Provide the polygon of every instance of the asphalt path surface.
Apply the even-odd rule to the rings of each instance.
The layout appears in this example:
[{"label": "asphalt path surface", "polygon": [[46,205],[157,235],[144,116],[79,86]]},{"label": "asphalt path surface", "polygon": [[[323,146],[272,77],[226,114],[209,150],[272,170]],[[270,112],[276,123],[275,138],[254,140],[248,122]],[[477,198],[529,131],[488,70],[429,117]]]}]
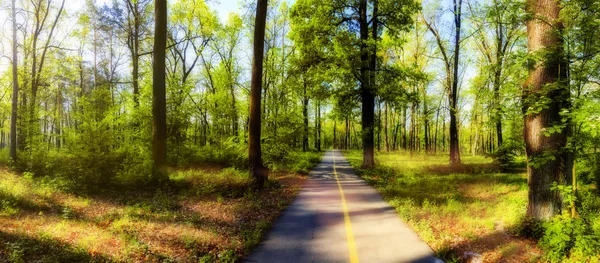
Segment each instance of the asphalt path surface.
[{"label": "asphalt path surface", "polygon": [[374,262],[378,263],[397,262],[439,263],[444,262],[435,257],[430,247],[419,238],[417,234],[398,217],[394,208],[384,201],[376,190],[355,174],[347,161],[338,150],[326,152],[320,164],[311,171],[309,180],[293,202],[276,221],[264,240],[244,262]]}]

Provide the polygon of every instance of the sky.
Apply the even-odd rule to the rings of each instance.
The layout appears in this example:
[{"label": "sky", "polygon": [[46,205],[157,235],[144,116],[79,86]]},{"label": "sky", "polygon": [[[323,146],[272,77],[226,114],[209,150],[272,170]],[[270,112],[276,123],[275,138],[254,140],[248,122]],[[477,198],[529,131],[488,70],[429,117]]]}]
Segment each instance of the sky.
[{"label": "sky", "polygon": [[234,12],[240,14],[242,13],[241,8],[241,1],[237,0],[219,0],[217,1],[210,1],[208,2],[212,9],[217,11],[219,17],[222,22],[226,21],[229,13]]}]

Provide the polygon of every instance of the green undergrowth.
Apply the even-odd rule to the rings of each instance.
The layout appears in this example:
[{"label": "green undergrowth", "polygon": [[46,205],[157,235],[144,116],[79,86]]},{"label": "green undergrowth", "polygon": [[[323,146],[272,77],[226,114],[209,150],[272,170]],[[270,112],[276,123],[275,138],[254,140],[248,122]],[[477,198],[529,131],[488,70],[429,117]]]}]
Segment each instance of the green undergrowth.
[{"label": "green undergrowth", "polygon": [[[29,174],[39,181],[59,187],[63,191],[82,193],[93,193],[109,189],[132,188],[157,188],[152,183],[152,164],[151,155],[148,149],[132,143],[115,151],[111,151],[95,149],[57,150],[48,151],[44,150],[29,152],[30,151],[19,152],[19,161],[15,163],[9,161],[7,149],[0,151],[0,165],[9,166],[16,171]],[[192,146],[180,147],[180,153],[169,155],[169,166],[178,171],[198,169],[215,169],[219,170],[227,168],[229,175],[247,173],[248,157],[247,145],[228,141],[222,145],[216,146]],[[311,151],[305,152],[298,151],[282,145],[281,147],[263,147],[263,162],[266,167],[273,172],[284,171],[305,174],[320,161],[322,152]],[[221,180],[222,176],[216,174],[213,180]],[[224,176],[228,178],[238,178],[235,176]]]},{"label": "green undergrowth", "polygon": [[539,243],[546,253],[546,259],[551,262],[600,262],[600,196],[596,193],[587,187],[582,187],[575,196],[574,194],[577,214],[574,218],[569,211],[563,211],[563,214],[556,216],[549,221],[537,225],[537,232],[531,233],[540,238]]}]

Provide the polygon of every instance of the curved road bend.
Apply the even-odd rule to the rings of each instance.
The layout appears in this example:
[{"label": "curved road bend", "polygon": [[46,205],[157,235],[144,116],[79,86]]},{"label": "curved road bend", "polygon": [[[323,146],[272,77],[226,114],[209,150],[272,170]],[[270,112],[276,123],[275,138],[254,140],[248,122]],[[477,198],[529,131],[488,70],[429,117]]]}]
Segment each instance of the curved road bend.
[{"label": "curved road bend", "polygon": [[309,180],[293,202],[281,215],[263,241],[244,262],[363,262],[373,262],[377,263],[394,262],[437,263],[444,262],[435,257],[430,247],[420,239],[414,231],[401,221],[393,207],[383,200],[378,192],[355,174],[347,161],[338,150],[326,152],[320,164],[311,171]]}]

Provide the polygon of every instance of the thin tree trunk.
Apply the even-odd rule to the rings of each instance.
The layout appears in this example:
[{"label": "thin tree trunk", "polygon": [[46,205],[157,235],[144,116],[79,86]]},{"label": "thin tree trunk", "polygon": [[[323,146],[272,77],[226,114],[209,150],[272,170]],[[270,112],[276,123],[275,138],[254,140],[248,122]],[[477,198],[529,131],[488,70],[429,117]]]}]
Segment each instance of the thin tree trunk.
[{"label": "thin tree trunk", "polygon": [[405,151],[407,150],[407,120],[406,122],[407,116],[407,111],[408,105],[405,105],[405,107],[403,107],[403,119],[402,124],[403,122],[402,129],[402,146]]},{"label": "thin tree trunk", "polygon": [[438,128],[439,112],[440,110],[438,105],[438,107],[436,111],[435,129],[434,136],[434,141],[433,145],[434,148],[433,152],[435,153],[437,152],[438,144],[437,140],[438,136]]},{"label": "thin tree trunk", "polygon": [[462,0],[454,0],[455,35],[454,52],[454,57],[453,76],[450,100],[450,149],[450,165],[461,165],[460,154],[460,148],[457,123],[458,107],[458,79],[459,71],[458,73],[459,66],[461,22],[461,14]]},{"label": "thin tree trunk", "polygon": [[350,131],[349,120],[348,116],[346,116],[345,123],[345,139],[344,137],[345,143],[344,141],[345,146],[344,146],[346,150],[350,149]]},{"label": "thin tree trunk", "polygon": [[315,137],[314,146],[317,151],[321,151],[321,126],[320,105],[320,100],[316,100],[315,111],[315,133],[314,131]]},{"label": "thin tree trunk", "polygon": [[381,104],[379,100],[377,102],[377,119],[378,117],[377,126],[377,148],[378,152],[381,152]]},{"label": "thin tree trunk", "polygon": [[389,152],[390,150],[389,140],[388,135],[388,104],[389,103],[385,102],[384,111],[385,111],[384,126],[385,142],[386,148],[386,152]]},{"label": "thin tree trunk", "polygon": [[307,85],[305,80],[303,78],[303,88],[304,86],[302,102],[303,108],[303,123],[304,121],[303,134],[302,147],[304,152],[308,151],[307,150],[309,141],[308,142],[309,126],[308,109],[309,99],[307,95]]},{"label": "thin tree trunk", "polygon": [[10,133],[10,156],[13,162],[17,162],[17,127],[18,95],[19,90],[18,77],[18,59],[17,50],[18,50],[17,37],[16,7],[15,4],[16,0],[12,0],[12,6],[11,10],[12,20],[12,76],[13,85],[12,98],[11,112]]},{"label": "thin tree trunk", "polygon": [[334,119],[333,132],[333,138],[332,147],[333,149],[337,149],[337,140],[336,131],[337,121],[338,120]]},{"label": "thin tree trunk", "polygon": [[133,32],[132,55],[132,65],[133,63],[132,72],[133,94],[134,107],[139,106],[139,57],[140,59],[139,52],[139,45],[140,41],[139,40],[140,23],[139,3],[136,1],[130,1],[133,2],[132,8],[133,8],[132,12],[134,19]]},{"label": "thin tree trunk", "polygon": [[427,95],[425,91],[425,87],[423,87],[423,93],[422,91],[423,97],[423,109],[424,129],[424,138],[425,150],[428,154],[431,150],[430,143],[430,131],[428,114]]},{"label": "thin tree trunk", "polygon": [[319,147],[318,144],[319,144],[318,137],[318,122],[319,124],[318,115],[318,106],[319,102],[317,99],[315,105],[314,111],[315,109],[314,127],[314,132],[313,137],[314,135],[314,141],[313,141],[315,150],[316,149],[317,151]]},{"label": "thin tree trunk", "polygon": [[232,122],[233,136],[237,137],[235,138],[236,143],[238,141],[239,133],[238,117],[239,119],[238,112],[236,104],[235,89],[235,87],[233,83],[230,87],[231,102],[232,112]]},{"label": "thin tree trunk", "polygon": [[56,112],[56,118],[55,122],[56,132],[55,130],[56,136],[57,136],[55,141],[56,143],[56,148],[59,149],[61,148],[61,129],[62,109],[63,100],[62,96],[62,92],[60,88],[59,87],[57,91]]}]

